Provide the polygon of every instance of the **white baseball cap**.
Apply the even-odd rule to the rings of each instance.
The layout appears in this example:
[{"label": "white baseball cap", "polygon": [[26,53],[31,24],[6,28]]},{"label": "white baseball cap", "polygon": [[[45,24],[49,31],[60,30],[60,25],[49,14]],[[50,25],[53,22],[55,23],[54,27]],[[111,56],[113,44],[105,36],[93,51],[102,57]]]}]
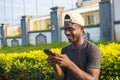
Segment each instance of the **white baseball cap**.
[{"label": "white baseball cap", "polygon": [[78,13],[73,13],[72,11],[71,13],[65,14],[64,23],[66,21],[75,23],[79,24],[83,26],[85,25],[83,17]]}]

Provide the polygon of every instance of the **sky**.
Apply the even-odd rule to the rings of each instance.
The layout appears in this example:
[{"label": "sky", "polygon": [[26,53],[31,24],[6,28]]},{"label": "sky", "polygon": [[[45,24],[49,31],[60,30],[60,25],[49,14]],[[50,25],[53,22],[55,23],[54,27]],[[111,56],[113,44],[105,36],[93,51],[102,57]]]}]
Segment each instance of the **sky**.
[{"label": "sky", "polygon": [[[41,16],[50,15],[51,10],[50,8],[57,6],[65,7],[63,8],[66,10],[68,10],[76,7],[75,2],[76,4],[76,0],[0,0],[0,24],[4,23],[5,22],[6,22],[12,25],[19,24],[20,24],[20,20],[23,15],[29,15],[33,17],[37,17],[38,14],[39,18]],[[36,5],[37,3],[37,7],[36,9]]]}]

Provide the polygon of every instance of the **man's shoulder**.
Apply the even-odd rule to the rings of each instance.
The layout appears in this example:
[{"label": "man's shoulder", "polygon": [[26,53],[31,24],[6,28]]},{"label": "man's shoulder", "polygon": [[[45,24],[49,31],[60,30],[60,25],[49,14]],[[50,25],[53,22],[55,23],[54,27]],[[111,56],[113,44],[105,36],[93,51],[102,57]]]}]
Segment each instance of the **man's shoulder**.
[{"label": "man's shoulder", "polygon": [[90,53],[100,53],[101,54],[100,48],[94,43],[89,41],[86,42],[86,47],[87,49],[86,50]]},{"label": "man's shoulder", "polygon": [[71,48],[72,45],[70,44],[66,46],[61,49],[66,49]]},{"label": "man's shoulder", "polygon": [[62,48],[62,52],[66,52],[67,51],[71,48],[72,45],[70,44]]},{"label": "man's shoulder", "polygon": [[84,45],[85,46],[89,48],[93,47],[96,48],[94,47],[98,48],[98,46],[94,43],[87,40],[85,40]]}]

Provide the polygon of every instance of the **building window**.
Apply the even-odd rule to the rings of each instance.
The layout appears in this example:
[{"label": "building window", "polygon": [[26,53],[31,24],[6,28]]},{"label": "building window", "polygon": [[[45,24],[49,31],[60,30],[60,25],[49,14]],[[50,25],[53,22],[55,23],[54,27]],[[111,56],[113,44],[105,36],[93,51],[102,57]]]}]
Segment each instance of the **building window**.
[{"label": "building window", "polygon": [[82,0],[82,2],[91,1],[89,0]]},{"label": "building window", "polygon": [[89,14],[88,16],[88,14],[84,16],[85,21],[85,25],[94,25],[95,23],[95,19],[94,21],[95,16],[93,14]]},{"label": "building window", "polygon": [[89,15],[88,18],[88,24],[93,25],[94,23],[94,15]]}]

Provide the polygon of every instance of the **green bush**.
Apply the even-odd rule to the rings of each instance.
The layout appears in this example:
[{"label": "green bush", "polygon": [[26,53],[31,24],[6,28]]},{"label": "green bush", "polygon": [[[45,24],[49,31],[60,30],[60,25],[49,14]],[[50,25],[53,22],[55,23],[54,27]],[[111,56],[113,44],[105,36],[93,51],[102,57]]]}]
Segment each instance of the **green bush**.
[{"label": "green bush", "polygon": [[32,45],[30,44],[22,46],[11,46],[13,47],[9,46],[0,47],[0,53],[11,53],[15,52],[19,53],[23,52],[27,52],[35,50],[41,50],[45,48],[50,48],[48,49],[53,48],[61,48],[69,44],[68,42],[63,42],[59,43],[56,42],[52,43],[46,44]]},{"label": "green bush", "polygon": [[55,75],[54,75],[52,67],[48,64],[47,60],[47,56],[41,51],[43,50],[39,50],[35,51],[31,51],[28,53],[24,52],[20,54],[18,53],[12,53],[4,54],[0,54],[0,69],[2,70],[2,74],[0,76],[5,76],[3,77],[7,80],[48,80],[52,79],[53,80],[55,79]]},{"label": "green bush", "polygon": [[[1,78],[3,77],[7,80],[56,80],[54,72],[52,67],[48,64],[47,60],[47,56],[43,53],[43,49],[45,48],[49,48],[54,52],[58,52],[59,54],[62,47],[63,46],[67,45],[69,43],[62,43],[57,45],[57,43],[53,44],[50,48],[50,44],[44,44],[43,47],[39,45],[35,46],[32,45],[28,46],[28,45],[21,47],[23,46],[11,47],[7,47],[1,48],[0,59],[0,80],[4,80]],[[102,52],[102,58],[101,67],[100,80],[120,80],[120,72],[119,74],[120,68],[120,43],[110,42],[105,43],[99,42],[100,43],[96,43],[100,48]],[[3,49],[7,49],[6,51]],[[4,53],[3,53],[4,51],[6,52]],[[17,52],[16,50],[17,48]],[[57,47],[58,46],[60,47]]]},{"label": "green bush", "polygon": [[102,56],[101,71],[101,75],[100,80],[120,80],[120,75],[119,70],[120,72],[120,66],[119,68],[120,64],[120,43],[110,42],[112,43],[107,43],[106,45],[102,44],[98,44],[102,52]]}]

